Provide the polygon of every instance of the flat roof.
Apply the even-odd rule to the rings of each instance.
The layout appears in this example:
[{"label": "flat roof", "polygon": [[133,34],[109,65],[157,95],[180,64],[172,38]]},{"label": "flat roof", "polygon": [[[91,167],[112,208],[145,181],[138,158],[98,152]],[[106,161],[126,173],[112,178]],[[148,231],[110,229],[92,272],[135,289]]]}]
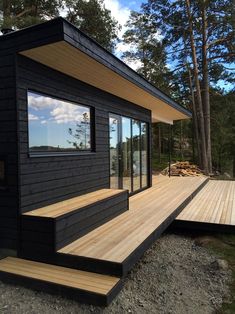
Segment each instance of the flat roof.
[{"label": "flat roof", "polygon": [[171,123],[175,120],[187,119],[191,117],[191,112],[186,109],[177,103],[169,96],[153,85],[115,56],[73,25],[61,17],[52,20],[4,35],[0,37],[0,54],[15,52],[79,80],[145,108],[151,110],[153,122],[163,121],[161,122]]}]

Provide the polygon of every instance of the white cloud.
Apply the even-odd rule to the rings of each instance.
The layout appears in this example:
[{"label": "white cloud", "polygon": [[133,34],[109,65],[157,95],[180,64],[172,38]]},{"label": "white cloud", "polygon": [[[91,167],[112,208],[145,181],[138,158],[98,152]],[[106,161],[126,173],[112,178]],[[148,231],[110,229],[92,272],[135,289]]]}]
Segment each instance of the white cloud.
[{"label": "white cloud", "polygon": [[29,107],[37,111],[40,110],[45,109],[52,108],[58,104],[58,100],[49,97],[43,96],[38,96],[33,93],[29,93],[28,99]]},{"label": "white cloud", "polygon": [[[132,45],[126,44],[124,43],[122,39],[124,34],[127,29],[125,25],[127,22],[129,18],[130,14],[130,9],[126,6],[121,5],[118,0],[104,0],[105,7],[111,11],[111,15],[116,19],[121,26],[121,29],[118,34],[120,41],[116,46],[115,51],[116,56],[121,59],[123,52],[128,51],[130,50],[131,46]],[[129,62],[124,61],[126,64],[130,66]]]},{"label": "white cloud", "polygon": [[122,27],[121,31],[120,29],[118,36],[119,35],[121,38],[122,36],[126,30],[126,29],[125,25],[129,17],[130,13],[130,9],[127,7],[120,4],[118,0],[104,0],[105,7],[109,10],[111,11],[111,15],[115,18]]},{"label": "white cloud", "polygon": [[126,64],[134,70],[136,71],[137,70],[142,66],[142,62],[140,60],[132,61],[128,60],[130,61],[124,60]]},{"label": "white cloud", "polygon": [[51,115],[54,121],[59,124],[64,123],[75,122],[79,122],[81,121],[83,117],[84,109],[80,107],[77,107],[68,103],[60,103],[60,105],[55,107],[51,112]]},{"label": "white cloud", "polygon": [[[119,1],[117,0],[104,0],[105,7],[111,11],[111,15],[115,18],[122,27],[122,29],[120,30],[118,35],[121,41],[116,45],[115,53],[117,57],[121,58],[122,54],[127,51],[134,50],[135,48],[134,46],[130,44],[126,44],[122,41],[123,35],[127,29],[125,25],[129,19],[130,13],[131,10],[126,6],[121,5]],[[134,61],[124,60],[124,62],[134,70],[136,70],[142,65],[140,61]],[[135,1],[133,1],[127,5],[135,5]]]},{"label": "white cloud", "polygon": [[40,120],[39,119],[36,115],[32,114],[28,114],[30,115],[28,117],[30,121],[36,120]]},{"label": "white cloud", "polygon": [[[87,112],[87,108],[81,106],[75,105],[65,101],[59,100],[44,96],[38,96],[32,93],[30,93],[28,98],[29,108],[34,111],[29,112],[29,120],[40,120],[41,124],[45,124],[49,121],[59,124],[66,123],[72,123],[70,122],[79,123],[83,118],[83,113]],[[35,113],[42,111],[38,115]],[[43,110],[43,116],[41,115]]]}]

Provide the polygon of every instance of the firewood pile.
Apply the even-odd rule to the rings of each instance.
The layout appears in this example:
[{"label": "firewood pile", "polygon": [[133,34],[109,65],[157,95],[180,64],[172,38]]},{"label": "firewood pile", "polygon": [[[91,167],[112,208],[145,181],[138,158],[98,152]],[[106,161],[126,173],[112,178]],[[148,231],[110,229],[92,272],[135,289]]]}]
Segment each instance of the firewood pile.
[{"label": "firewood pile", "polygon": [[[204,174],[203,172],[197,165],[189,163],[188,161],[183,161],[185,162],[177,162],[173,164],[172,163],[170,168],[171,176],[204,176]],[[162,171],[163,176],[164,175],[169,175],[169,166]]]}]

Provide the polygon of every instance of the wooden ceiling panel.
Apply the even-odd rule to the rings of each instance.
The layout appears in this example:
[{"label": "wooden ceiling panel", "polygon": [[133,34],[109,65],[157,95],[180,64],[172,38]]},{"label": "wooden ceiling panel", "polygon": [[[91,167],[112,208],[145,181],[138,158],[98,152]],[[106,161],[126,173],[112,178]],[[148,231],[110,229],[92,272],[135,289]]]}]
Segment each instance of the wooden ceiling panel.
[{"label": "wooden ceiling panel", "polygon": [[153,122],[162,121],[162,122],[171,123],[175,120],[188,119],[188,116],[179,111],[141,88],[97,61],[64,41],[61,41],[56,43],[50,44],[24,51],[19,53],[38,62],[72,77],[80,80],[86,83],[143,107],[152,111],[152,118]]}]

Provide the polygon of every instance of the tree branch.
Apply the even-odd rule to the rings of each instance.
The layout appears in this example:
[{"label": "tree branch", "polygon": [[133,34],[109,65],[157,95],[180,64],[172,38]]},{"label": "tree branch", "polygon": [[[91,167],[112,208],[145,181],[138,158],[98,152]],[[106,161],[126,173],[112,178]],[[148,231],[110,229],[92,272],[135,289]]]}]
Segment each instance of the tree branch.
[{"label": "tree branch", "polygon": [[30,7],[32,8],[28,8],[24,10],[18,14],[17,13],[16,18],[19,18],[27,13],[32,12],[35,8],[35,6]]},{"label": "tree branch", "polygon": [[211,48],[209,47],[222,43],[226,42],[232,38],[232,35],[230,35],[224,38],[217,39],[207,44],[207,48]]},{"label": "tree branch", "polygon": [[211,57],[207,59],[210,60],[210,61],[216,59],[231,57],[235,56],[235,53],[227,53],[229,54],[219,55],[212,57]]}]

